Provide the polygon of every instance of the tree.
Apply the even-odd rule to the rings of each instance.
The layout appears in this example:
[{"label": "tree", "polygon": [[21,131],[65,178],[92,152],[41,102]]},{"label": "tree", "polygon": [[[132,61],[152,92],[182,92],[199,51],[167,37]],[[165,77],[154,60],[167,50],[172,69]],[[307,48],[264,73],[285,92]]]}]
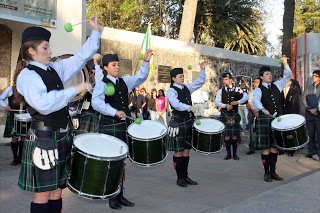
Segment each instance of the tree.
[{"label": "tree", "polygon": [[295,0],[284,0],[284,7],[283,26],[283,32],[282,51],[282,55],[286,55],[289,58],[291,58],[291,40],[293,37],[294,18],[295,4]]},{"label": "tree", "polygon": [[182,19],[180,29],[179,36],[179,40],[189,42],[191,42],[193,33],[195,20],[197,9],[198,0],[185,0],[183,11]]}]

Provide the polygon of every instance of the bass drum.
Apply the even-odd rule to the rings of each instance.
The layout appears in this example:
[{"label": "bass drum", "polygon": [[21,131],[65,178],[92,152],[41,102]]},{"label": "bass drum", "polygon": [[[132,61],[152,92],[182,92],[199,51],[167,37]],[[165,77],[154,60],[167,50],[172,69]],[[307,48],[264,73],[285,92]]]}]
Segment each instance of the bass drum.
[{"label": "bass drum", "polygon": [[[67,87],[75,86],[81,83],[89,83],[89,74],[88,70],[86,66],[84,66],[80,72],[79,72],[72,78],[64,84],[64,88],[69,88]],[[61,60],[66,59],[73,56],[72,54],[63,54],[65,55],[58,56],[51,59],[52,62],[57,62]],[[82,98],[86,93],[86,91],[84,91],[82,92],[72,99],[71,98],[70,102],[75,102]]]}]

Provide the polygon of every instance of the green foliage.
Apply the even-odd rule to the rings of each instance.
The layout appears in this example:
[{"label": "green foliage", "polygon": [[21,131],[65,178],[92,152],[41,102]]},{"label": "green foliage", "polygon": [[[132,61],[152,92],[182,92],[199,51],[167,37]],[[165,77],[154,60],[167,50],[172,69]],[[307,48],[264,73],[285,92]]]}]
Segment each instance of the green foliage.
[{"label": "green foliage", "polygon": [[307,33],[320,33],[320,4],[319,0],[296,0],[295,12],[294,25],[294,38],[298,38],[306,32]]}]

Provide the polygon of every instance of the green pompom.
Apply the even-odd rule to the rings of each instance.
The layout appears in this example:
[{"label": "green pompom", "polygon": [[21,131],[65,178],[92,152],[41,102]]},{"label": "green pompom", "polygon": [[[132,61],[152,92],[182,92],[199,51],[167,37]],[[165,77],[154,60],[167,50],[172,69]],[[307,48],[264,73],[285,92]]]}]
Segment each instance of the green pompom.
[{"label": "green pompom", "polygon": [[142,122],[143,121],[139,118],[138,117],[135,121],[135,123],[140,125]]},{"label": "green pompom", "polygon": [[196,125],[200,125],[201,124],[200,120],[197,120],[195,121]]},{"label": "green pompom", "polygon": [[143,53],[139,54],[139,59],[142,60],[144,59],[144,55],[142,54]]},{"label": "green pompom", "polygon": [[282,60],[280,58],[278,61],[278,64],[282,64]]},{"label": "green pompom", "polygon": [[192,65],[188,65],[187,67],[190,71],[192,69]]},{"label": "green pompom", "polygon": [[72,25],[70,24],[72,23],[66,23],[64,26],[65,31],[67,32],[71,32],[73,29]]},{"label": "green pompom", "polygon": [[105,90],[105,94],[108,96],[110,96],[114,95],[115,91],[114,85],[111,83],[107,83],[107,86]]},{"label": "green pompom", "polygon": [[281,117],[278,117],[277,120],[279,122],[282,120]]}]

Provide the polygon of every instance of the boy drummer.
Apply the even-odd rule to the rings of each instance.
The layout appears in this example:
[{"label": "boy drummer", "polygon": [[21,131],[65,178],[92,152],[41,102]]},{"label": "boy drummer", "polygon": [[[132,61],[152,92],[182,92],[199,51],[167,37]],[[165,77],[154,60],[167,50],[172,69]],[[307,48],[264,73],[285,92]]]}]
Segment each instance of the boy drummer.
[{"label": "boy drummer", "polygon": [[265,170],[264,179],[267,182],[271,182],[273,178],[275,180],[282,181],[283,179],[276,174],[277,150],[274,138],[271,134],[271,122],[275,116],[280,116],[282,113],[281,92],[292,76],[292,74],[287,62],[287,58],[284,54],[281,58],[284,68],[283,78],[275,82],[272,82],[272,75],[270,67],[264,66],[260,68],[259,75],[263,82],[255,90],[253,100],[253,105],[255,109],[259,110],[259,114],[257,120],[257,148],[263,149],[261,156],[262,161]]}]

